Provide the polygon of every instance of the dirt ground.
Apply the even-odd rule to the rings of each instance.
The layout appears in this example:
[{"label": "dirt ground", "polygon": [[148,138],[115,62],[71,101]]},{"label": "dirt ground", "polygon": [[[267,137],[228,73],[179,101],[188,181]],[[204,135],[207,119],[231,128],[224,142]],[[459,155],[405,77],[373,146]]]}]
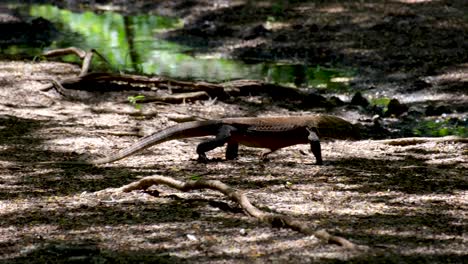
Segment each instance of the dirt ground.
[{"label": "dirt ground", "polygon": [[[13,263],[26,261],[101,262],[144,261],[236,263],[241,262],[324,262],[340,260],[387,262],[460,263],[466,258],[468,197],[466,171],[468,166],[466,144],[447,142],[389,146],[370,139],[356,142],[337,141],[323,144],[323,150],[326,161],[325,166],[315,166],[306,146],[291,147],[274,154],[269,163],[259,162],[259,150],[242,148],[240,160],[199,164],[195,162],[196,139],[168,142],[113,164],[95,167],[57,166],[38,167],[27,163],[42,160],[78,159],[87,156],[105,155],[135,141],[137,136],[174,123],[174,116],[220,116],[235,112],[245,114],[238,106],[224,103],[144,106],[149,116],[128,115],[136,111],[131,105],[104,100],[91,104],[67,101],[52,92],[46,93],[38,91],[44,84],[24,79],[31,74],[61,76],[79,73],[76,66],[47,63],[7,63],[0,64],[1,88],[1,201],[1,236],[2,260]],[[234,204],[218,193],[211,191],[184,193],[158,186],[159,198],[143,192],[98,196],[94,192],[123,185],[148,175],[165,175],[184,181],[196,177],[220,180],[244,191],[258,207],[296,217],[359,244],[370,246],[372,250],[364,252],[348,251],[287,229],[273,229],[248,217]],[[214,150],[210,157],[223,158],[223,150]]]},{"label": "dirt ground", "polygon": [[[128,95],[119,93],[98,94],[90,101],[69,101],[52,91],[42,92],[43,82],[29,80],[34,76],[65,78],[79,74],[78,66],[51,62],[24,62],[0,61],[0,262],[11,263],[185,263],[337,263],[344,261],[359,263],[465,263],[468,253],[468,149],[466,143],[445,141],[390,145],[374,140],[324,142],[322,146],[325,165],[317,166],[306,145],[290,147],[273,154],[269,162],[261,162],[258,157],[262,150],[241,147],[239,160],[198,164],[194,149],[200,138],[167,142],[115,163],[91,167],[65,166],[34,166],[35,161],[72,160],[106,155],[184,117],[218,118],[226,116],[269,115],[295,115],[327,111],[357,121],[368,112],[350,113],[344,109],[286,109],[276,105],[257,107],[262,98],[244,97],[242,102],[206,101],[176,105],[152,103],[144,105],[141,113],[128,103],[118,103]],[[466,113],[467,43],[460,39],[468,31],[464,1],[453,1],[450,5],[443,1],[430,2],[415,9],[402,1],[381,5],[379,1],[363,1],[375,16],[357,9],[357,2],[325,4],[320,1],[310,1],[309,5],[286,6],[286,18],[298,14],[296,25],[309,19],[308,29],[318,26],[320,34],[302,35],[304,39],[323,43],[312,52],[309,48],[308,57],[297,55],[310,62],[322,56],[326,63],[331,63],[330,58],[361,69],[351,87],[370,93],[386,93],[402,99],[422,92],[437,99],[436,103],[454,110],[453,115],[458,118]],[[176,8],[167,3],[167,13],[178,12],[192,22],[179,32],[168,33],[165,37],[180,41],[189,31],[205,38],[208,32],[216,40],[204,44],[219,52],[229,51],[240,57],[267,59],[262,54],[288,57],[295,50],[304,50],[304,42],[298,40],[304,28],[296,27],[299,33],[274,31],[260,38],[261,31],[246,32],[233,26],[229,10],[215,11],[224,5],[215,6],[202,1],[186,1],[194,4]],[[245,215],[237,205],[213,190],[184,193],[162,186],[143,192],[97,194],[98,191],[119,187],[149,175],[161,175],[183,180],[198,178],[218,180],[244,191],[254,204],[262,209],[292,216],[358,244],[368,246],[370,250],[350,251],[288,229],[276,229]],[[230,35],[217,39],[218,34],[198,25],[203,19],[217,22],[223,29],[232,28]],[[362,38],[361,47],[336,47],[351,37]],[[318,20],[326,18],[342,14],[343,21],[333,24]],[[401,48],[387,44],[389,40],[410,43],[410,48]],[[209,152],[209,157],[223,159],[223,148]],[[428,41],[426,26],[440,26]],[[380,31],[400,32],[393,37],[382,33],[380,39],[368,38],[378,36]],[[421,36],[421,42],[406,39],[410,30],[412,36]],[[355,14],[354,28],[343,26]],[[264,16],[271,15],[274,9],[258,10]],[[208,10],[214,10],[210,17],[201,17]],[[237,43],[245,43],[251,47],[239,47]],[[321,9],[322,16],[313,16]]]}]

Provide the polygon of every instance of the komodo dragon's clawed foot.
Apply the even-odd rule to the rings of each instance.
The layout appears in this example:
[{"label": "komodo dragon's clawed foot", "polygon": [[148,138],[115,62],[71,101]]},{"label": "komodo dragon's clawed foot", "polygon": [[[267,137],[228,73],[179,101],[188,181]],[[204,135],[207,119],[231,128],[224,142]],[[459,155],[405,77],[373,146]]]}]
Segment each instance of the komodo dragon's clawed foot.
[{"label": "komodo dragon's clawed foot", "polygon": [[270,160],[269,155],[276,151],[276,149],[272,149],[274,150],[270,150],[264,151],[264,152],[260,154],[260,161],[263,162],[269,162]]},{"label": "komodo dragon's clawed foot", "polygon": [[259,157],[259,161],[265,163],[270,162],[270,158],[266,156],[262,155]]},{"label": "komodo dragon's clawed foot", "polygon": [[208,163],[209,161],[209,159],[205,156],[199,155],[198,159],[197,160],[198,163]]},{"label": "komodo dragon's clawed foot", "polygon": [[205,156],[206,157],[199,156],[197,160],[198,163],[202,163],[205,164],[209,163],[218,162],[224,161],[224,159],[218,158],[216,158],[210,159]]}]

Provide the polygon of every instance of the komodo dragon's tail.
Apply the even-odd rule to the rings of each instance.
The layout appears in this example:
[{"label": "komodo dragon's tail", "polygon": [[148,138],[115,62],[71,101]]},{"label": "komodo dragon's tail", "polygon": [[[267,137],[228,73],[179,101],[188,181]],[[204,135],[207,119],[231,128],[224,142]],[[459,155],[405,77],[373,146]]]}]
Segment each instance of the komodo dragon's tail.
[{"label": "komodo dragon's tail", "polygon": [[58,161],[37,162],[33,164],[37,165],[57,164],[70,165],[88,165],[103,164],[113,162],[122,159],[151,146],[172,140],[177,139],[215,135],[222,121],[216,120],[210,120],[206,121],[196,121],[183,123],[172,126],[145,137],[139,140],[130,146],[110,155],[106,157],[85,161]]},{"label": "komodo dragon's tail", "polygon": [[172,126],[145,137],[139,140],[130,146],[106,157],[101,158],[85,162],[88,164],[101,164],[113,162],[122,159],[142,150],[157,144],[176,139],[206,136],[215,134],[221,121],[213,120],[207,121],[196,121],[183,123]]}]

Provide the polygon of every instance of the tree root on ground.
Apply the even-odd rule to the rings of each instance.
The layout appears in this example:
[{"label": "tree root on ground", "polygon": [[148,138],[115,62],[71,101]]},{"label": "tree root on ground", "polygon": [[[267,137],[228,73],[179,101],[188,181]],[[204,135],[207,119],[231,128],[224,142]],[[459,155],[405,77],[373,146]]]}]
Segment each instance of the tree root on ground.
[{"label": "tree root on ground", "polygon": [[[87,51],[74,47],[59,49],[48,51],[43,54],[46,57],[53,57],[73,54],[82,59],[82,68],[80,74],[76,77],[68,78],[60,81],[53,79],[43,79],[41,80],[53,82],[43,90],[54,88],[62,95],[66,98],[71,99],[82,100],[83,96],[77,95],[69,90],[78,90],[90,93],[97,92],[115,92],[127,90],[136,90],[149,98],[143,101],[159,101],[171,103],[178,103],[190,100],[190,101],[205,100],[208,98],[217,98],[221,100],[228,99],[233,96],[248,96],[264,94],[271,96],[274,99],[289,100],[295,102],[301,102],[306,105],[323,106],[328,106],[332,105],[326,98],[319,94],[280,85],[268,83],[257,80],[238,80],[221,83],[211,83],[203,81],[188,81],[176,80],[160,76],[152,76],[154,77],[119,73],[103,73],[101,72],[89,73],[93,56],[94,53],[110,65],[106,59],[94,49]],[[151,96],[144,94],[155,90],[165,90],[170,94],[180,94],[163,96],[155,95]]]},{"label": "tree root on ground", "polygon": [[343,248],[356,250],[361,249],[367,249],[367,247],[355,244],[342,237],[332,235],[324,230],[315,230],[304,222],[285,215],[271,213],[267,213],[257,208],[252,204],[244,193],[216,180],[202,180],[182,182],[169,177],[159,176],[149,176],[140,180],[121,187],[116,189],[99,191],[102,192],[130,192],[134,190],[144,190],[154,185],[162,184],[181,191],[187,192],[192,190],[209,189],[221,192],[231,200],[239,204],[245,213],[262,221],[269,224],[274,227],[286,227],[307,235],[312,235],[328,243],[342,246]]}]

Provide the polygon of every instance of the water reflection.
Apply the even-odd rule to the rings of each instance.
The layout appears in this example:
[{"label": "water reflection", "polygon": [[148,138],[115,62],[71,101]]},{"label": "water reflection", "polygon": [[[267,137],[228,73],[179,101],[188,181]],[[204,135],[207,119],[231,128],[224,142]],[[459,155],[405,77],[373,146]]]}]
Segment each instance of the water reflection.
[{"label": "water reflection", "polygon": [[[352,75],[349,71],[312,66],[269,63],[247,64],[240,61],[218,56],[205,57],[193,56],[193,48],[156,38],[158,33],[182,27],[182,21],[178,19],[149,15],[126,16],[112,12],[105,12],[98,14],[91,12],[76,13],[49,5],[31,5],[28,12],[31,17],[42,17],[53,22],[61,34],[49,45],[44,49],[50,49],[74,46],[84,49],[94,48],[107,57],[113,68],[126,72],[146,74],[157,74],[177,78],[203,80],[217,82],[243,78],[250,79],[264,80],[269,82],[298,87],[311,87],[338,90],[347,90],[347,82]],[[93,67],[102,67],[103,63],[97,59]],[[77,59],[72,56],[68,56],[64,60],[77,62]]]}]

